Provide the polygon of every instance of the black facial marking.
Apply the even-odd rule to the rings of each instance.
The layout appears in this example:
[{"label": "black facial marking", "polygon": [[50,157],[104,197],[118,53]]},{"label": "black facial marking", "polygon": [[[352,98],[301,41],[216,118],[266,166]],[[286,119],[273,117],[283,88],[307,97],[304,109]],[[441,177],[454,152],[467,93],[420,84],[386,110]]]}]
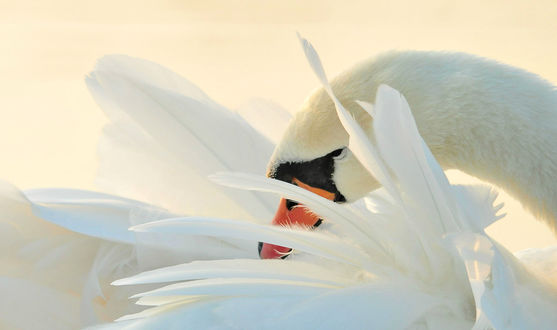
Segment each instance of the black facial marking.
[{"label": "black facial marking", "polygon": [[292,183],[294,177],[295,178],[313,187],[323,189],[335,194],[334,202],[345,202],[346,200],[336,187],[332,177],[334,170],[334,157],[338,156],[342,153],[343,148],[333,151],[322,157],[310,161],[300,162],[288,162],[282,163],[275,168],[274,172],[270,173],[269,177],[291,183]]},{"label": "black facial marking", "polygon": [[293,250],[291,249],[287,252],[288,253],[284,255],[280,257],[280,258],[284,260],[285,259],[290,255],[289,253]]},{"label": "black facial marking", "polygon": [[329,155],[331,155],[331,157],[336,157],[340,155],[342,153],[343,149],[344,148],[339,148],[341,149],[337,149],[330,153]]},{"label": "black facial marking", "polygon": [[286,202],[286,207],[288,211],[290,211],[297,205],[299,205],[299,203],[289,199],[287,199]]}]

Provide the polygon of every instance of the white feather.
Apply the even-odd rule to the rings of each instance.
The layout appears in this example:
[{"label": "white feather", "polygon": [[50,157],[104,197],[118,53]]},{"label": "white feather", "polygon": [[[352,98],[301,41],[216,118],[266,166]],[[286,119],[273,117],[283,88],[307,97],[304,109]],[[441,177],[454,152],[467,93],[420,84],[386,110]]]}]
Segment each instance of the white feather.
[{"label": "white feather", "polygon": [[112,241],[131,244],[135,243],[135,235],[127,229],[132,225],[130,221],[130,213],[134,210],[143,209],[158,213],[161,218],[172,216],[171,214],[162,209],[136,201],[102,193],[71,189],[38,189],[25,192],[26,197],[31,201],[33,211],[37,216],[70,230],[90,236]]},{"label": "white feather", "polygon": [[[264,196],[257,196],[250,192],[239,192],[224,191],[205,179],[208,174],[225,170],[238,170],[262,172],[273,145],[238,115],[215,103],[196,87],[184,79],[150,62],[136,59],[120,68],[123,58],[105,57],[86,80],[88,86],[95,99],[116,126],[110,128],[101,146],[101,153],[108,157],[102,157],[101,173],[107,173],[103,183],[127,181],[132,188],[124,191],[137,198],[149,197],[151,202],[155,202],[176,212],[211,216],[234,215],[256,219],[269,218],[277,202]],[[161,181],[175,187],[182,183],[183,188],[166,191],[161,185]],[[245,202],[253,206],[247,209],[242,206]],[[160,80],[170,80],[165,83],[157,84]],[[126,154],[118,155],[123,150]]]},{"label": "white feather", "polygon": [[296,281],[311,281],[320,283],[333,284],[346,283],[350,278],[346,276],[342,276],[332,273],[330,275],[326,268],[321,266],[301,261],[297,261],[285,263],[281,260],[262,260],[236,259],[234,260],[204,261],[195,261],[190,263],[177,265],[158,269],[141,273],[132,277],[118,280],[112,283],[114,285],[129,285],[136,284],[169,282],[191,280],[207,278],[251,278],[284,279]]},{"label": "white feather", "polygon": [[264,292],[267,296],[284,295],[313,295],[326,292],[332,289],[339,288],[339,286],[329,284],[301,281],[296,281],[280,279],[230,278],[226,279],[215,278],[217,279],[204,279],[193,281],[179,283],[170,285],[154,290],[142,293],[132,296],[134,298],[149,296],[171,296],[200,295],[235,296],[239,295],[248,296],[257,296]]},{"label": "white feather", "polygon": [[336,237],[320,233],[268,225],[262,225],[240,221],[225,219],[203,218],[195,218],[179,218],[162,220],[131,227],[131,230],[140,232],[181,233],[187,235],[206,235],[218,237],[241,239],[251,241],[257,236],[257,240],[281,246],[286,246],[340,262],[361,266],[361,260],[366,260],[362,251]]}]

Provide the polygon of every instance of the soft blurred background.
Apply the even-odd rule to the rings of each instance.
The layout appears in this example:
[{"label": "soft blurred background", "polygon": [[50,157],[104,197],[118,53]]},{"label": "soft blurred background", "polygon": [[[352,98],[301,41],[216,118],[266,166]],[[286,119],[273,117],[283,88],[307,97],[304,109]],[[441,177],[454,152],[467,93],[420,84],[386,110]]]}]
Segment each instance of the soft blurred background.
[{"label": "soft blurred background", "polygon": [[[253,97],[269,98],[293,112],[317,83],[306,62],[295,35],[297,30],[311,40],[321,55],[330,77],[358,61],[386,50],[396,49],[447,50],[470,52],[532,71],[555,83],[557,79],[557,0],[525,1],[511,0],[483,1],[476,0],[462,1],[431,0],[417,1],[248,0],[100,1],[12,1],[0,0],[0,152],[0,177],[23,189],[35,187],[71,187],[93,189],[97,164],[96,143],[106,120],[86,90],[83,80],[98,58],[106,54],[119,53],[149,59],[168,67],[191,80],[217,101],[231,108],[238,107]],[[503,194],[500,199],[506,203],[507,217],[489,229],[494,236],[513,251],[529,247],[541,247],[557,243],[548,229],[523,211],[519,204]],[[449,177],[455,182],[470,182],[475,180],[453,171]]]}]

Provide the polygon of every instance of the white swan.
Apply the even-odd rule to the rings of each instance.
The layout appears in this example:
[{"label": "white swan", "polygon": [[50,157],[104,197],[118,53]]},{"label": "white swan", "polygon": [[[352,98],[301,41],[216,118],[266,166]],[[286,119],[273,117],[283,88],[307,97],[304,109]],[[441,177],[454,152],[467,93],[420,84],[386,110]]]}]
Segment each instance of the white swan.
[{"label": "white swan", "polygon": [[[524,271],[513,258],[482,234],[482,228],[496,218],[490,205],[495,197],[487,189],[449,188],[431,158],[426,167],[433,166],[431,178],[452,195],[465,213],[453,217],[476,221],[473,226],[475,234],[454,236],[446,241],[440,236],[454,220],[437,216],[438,223],[427,217],[429,203],[446,206],[450,213],[456,212],[450,198],[412,192],[405,200],[420,200],[428,203],[402,206],[379,190],[371,199],[347,207],[328,202],[291,185],[243,175],[218,177],[230,185],[273,191],[303,203],[327,219],[324,230],[333,234],[302,232],[225,219],[233,217],[265,221],[272,215],[272,202],[262,195],[221,189],[207,181],[205,175],[216,171],[260,171],[271,152],[272,145],[240,117],[216,104],[197,88],[182,78],[154,64],[123,57],[111,57],[102,61],[89,79],[89,85],[96,99],[112,120],[100,149],[108,155],[102,169],[105,184],[111,184],[132,197],[152,201],[169,209],[173,213],[142,203],[109,195],[69,190],[43,190],[26,192],[25,198],[13,191],[4,191],[2,201],[13,214],[5,227],[24,234],[39,223],[41,228],[22,239],[9,241],[1,260],[32,264],[13,273],[4,266],[0,284],[13,295],[22,294],[14,305],[10,295],[2,297],[1,325],[41,328],[44,324],[74,329],[79,319],[74,306],[70,314],[63,311],[81,301],[88,325],[132,309],[121,297],[143,288],[109,287],[111,281],[140,271],[200,258],[256,257],[254,242],[258,240],[296,248],[297,254],[289,262],[245,260],[199,262],[156,271],[118,282],[125,284],[231,277],[227,279],[190,282],[177,291],[173,287],[142,295],[140,303],[154,308],[117,323],[113,326],[232,326],[259,328],[289,325],[295,328],[315,326],[344,327],[373,326],[381,327],[424,326],[433,328],[447,325],[469,327],[475,322],[473,298],[510,299],[506,306],[476,300],[476,307],[489,313],[488,320],[478,317],[478,324],[513,321],[518,327],[528,321],[541,326],[553,322],[551,313],[543,311],[553,308],[552,288]],[[389,145],[397,153],[407,142],[416,141],[416,135],[396,141],[378,141],[381,156],[391,168],[401,163],[387,157]],[[86,246],[79,243],[86,238],[42,221],[37,216],[89,236]],[[60,261],[68,265],[69,255],[81,261],[59,275]],[[484,294],[481,283],[491,271],[495,285]],[[204,215],[223,219],[175,219],[179,214]],[[125,229],[129,226],[165,218],[173,219],[136,227],[132,235]],[[33,306],[33,317],[23,317],[19,305]],[[394,193],[400,189],[389,175],[383,182]],[[386,135],[396,122],[386,115],[383,130]],[[29,274],[24,271],[47,255],[40,267]],[[410,219],[404,218],[405,206],[418,215]],[[212,239],[202,236],[224,236],[247,241]],[[40,290],[22,290],[31,283],[38,283]],[[254,154],[246,152],[245,143],[257,148]],[[446,252],[443,243],[448,241],[456,250]],[[48,303],[59,297],[60,309]],[[43,236],[51,245],[35,244]],[[539,253],[529,255],[530,260],[543,259]],[[25,258],[12,252],[26,250]],[[240,134],[244,145],[237,143],[236,134]],[[406,304],[405,314],[400,313],[400,304]],[[402,172],[411,174],[415,164]],[[532,311],[537,312],[537,320],[529,316]],[[423,225],[414,230],[414,220]],[[219,131],[218,139],[208,132]],[[474,291],[469,290],[469,277],[472,281]],[[354,141],[368,141],[357,135]],[[468,274],[462,264],[462,257],[468,267]],[[204,299],[191,295],[208,294]],[[368,159],[361,164],[374,165]],[[393,221],[384,221],[387,213]],[[203,235],[192,240],[190,235]]]},{"label": "white swan", "polygon": [[124,317],[113,327],[142,327],[191,325],[195,327],[240,328],[368,328],[424,328],[437,329],[454,328],[497,329],[552,328],[557,320],[553,312],[557,305],[557,288],[541,274],[533,275],[516,259],[484,233],[484,228],[498,218],[491,204],[496,196],[489,189],[478,187],[451,187],[418,132],[405,99],[397,91],[385,86],[379,87],[374,111],[368,103],[359,102],[367,113],[374,115],[372,141],[338,101],[328,83],[313,48],[304,41],[305,49],[313,67],[335,105],[340,121],[350,136],[347,146],[358,161],[385,187],[368,198],[369,205],[342,206],[310,193],[317,185],[296,187],[288,183],[247,175],[220,175],[214,178],[224,184],[254,190],[270,191],[301,202],[325,218],[327,234],[258,225],[224,219],[204,218],[180,218],[157,221],[134,227],[137,232],[200,234],[248,239],[256,237],[275,246],[291,246],[299,252],[286,262],[275,260],[252,261],[246,260],[195,262],[147,272],[114,283],[124,285],[184,281],[137,295],[139,303],[154,307],[141,313]]}]

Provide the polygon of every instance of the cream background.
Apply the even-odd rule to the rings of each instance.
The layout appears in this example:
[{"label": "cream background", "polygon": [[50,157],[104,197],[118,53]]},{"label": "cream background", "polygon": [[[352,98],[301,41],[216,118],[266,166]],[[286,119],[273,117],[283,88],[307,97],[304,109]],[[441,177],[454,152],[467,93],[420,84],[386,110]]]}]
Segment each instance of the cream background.
[{"label": "cream background", "polygon": [[[96,143],[105,119],[90,97],[83,82],[84,75],[93,68],[96,59],[105,54],[119,53],[146,58],[165,65],[196,83],[212,97],[226,106],[235,108],[253,96],[272,99],[292,111],[317,84],[305,61],[295,36],[296,30],[311,40],[318,50],[330,75],[340,72],[357,61],[382,51],[391,49],[458,50],[493,58],[537,73],[557,83],[557,18],[557,2],[553,0],[532,1],[446,1],[440,0],[406,1],[249,0],[231,1],[202,0],[198,1],[9,1],[1,0],[0,5],[0,144],[0,177],[22,188],[43,187],[62,187],[93,188],[96,165]],[[527,216],[519,205],[505,196],[507,217],[489,231],[512,250],[550,245],[556,242],[547,229]],[[450,179],[461,182],[473,180],[453,172]]]}]

